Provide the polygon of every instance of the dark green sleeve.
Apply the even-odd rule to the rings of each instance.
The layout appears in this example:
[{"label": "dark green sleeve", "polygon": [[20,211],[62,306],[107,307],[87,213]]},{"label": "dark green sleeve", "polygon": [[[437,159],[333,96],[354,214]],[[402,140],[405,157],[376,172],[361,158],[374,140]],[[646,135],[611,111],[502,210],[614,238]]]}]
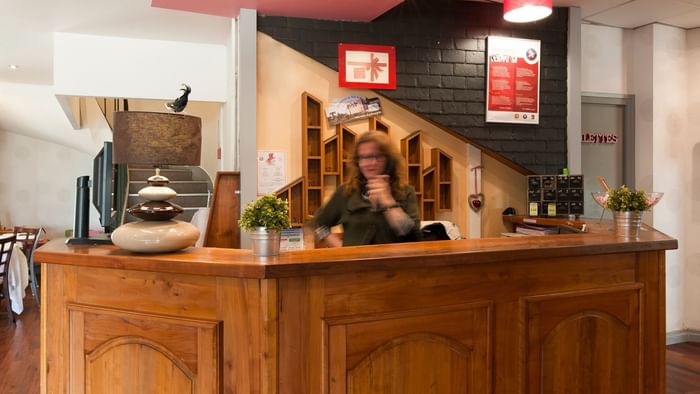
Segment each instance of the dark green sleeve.
[{"label": "dark green sleeve", "polygon": [[418,238],[415,240],[420,240],[420,221],[418,205],[417,201],[417,197],[415,191],[412,187],[408,186],[406,196],[405,202],[402,207],[406,213],[414,222],[414,227],[412,231],[413,235],[412,238]]},{"label": "dark green sleeve", "polygon": [[347,198],[344,195],[344,188],[342,187],[338,187],[327,203],[318,210],[314,217],[314,222],[316,227],[325,226],[330,228],[340,223]]}]

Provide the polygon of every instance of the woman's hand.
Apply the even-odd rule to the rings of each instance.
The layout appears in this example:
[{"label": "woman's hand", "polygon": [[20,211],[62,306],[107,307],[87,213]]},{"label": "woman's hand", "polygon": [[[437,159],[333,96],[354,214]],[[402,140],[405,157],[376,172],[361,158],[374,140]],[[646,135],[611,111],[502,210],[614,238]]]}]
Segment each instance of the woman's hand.
[{"label": "woman's hand", "polygon": [[396,201],[391,194],[391,188],[388,175],[378,175],[380,176],[373,177],[367,180],[367,188],[369,201],[375,209],[379,209],[390,206],[395,205]]},{"label": "woman's hand", "polygon": [[327,247],[332,248],[338,247],[342,247],[343,243],[341,239],[338,235],[339,234],[331,233],[330,235],[323,239],[323,241]]}]

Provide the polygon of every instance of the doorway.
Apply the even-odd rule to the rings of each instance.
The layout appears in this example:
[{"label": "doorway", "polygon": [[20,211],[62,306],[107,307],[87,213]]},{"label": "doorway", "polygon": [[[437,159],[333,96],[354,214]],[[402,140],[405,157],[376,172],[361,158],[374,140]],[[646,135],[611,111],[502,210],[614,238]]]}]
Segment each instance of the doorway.
[{"label": "doorway", "polygon": [[[611,97],[610,96],[582,96],[581,159],[581,166],[584,177],[584,217],[591,218],[598,218],[602,217],[603,209],[592,199],[591,191],[601,191],[602,187],[597,180],[598,176],[602,176],[611,188],[624,185],[634,189],[634,98],[630,96]],[[612,219],[612,214],[606,209],[604,218]]]}]

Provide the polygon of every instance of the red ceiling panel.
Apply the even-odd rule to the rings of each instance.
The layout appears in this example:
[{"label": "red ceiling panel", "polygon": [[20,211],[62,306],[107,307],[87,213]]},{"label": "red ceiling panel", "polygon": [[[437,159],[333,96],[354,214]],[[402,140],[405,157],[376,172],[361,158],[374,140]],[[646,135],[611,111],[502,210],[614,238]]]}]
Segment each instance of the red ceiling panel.
[{"label": "red ceiling panel", "polygon": [[152,0],[152,7],[172,9],[206,14],[234,18],[238,16],[241,8],[256,9],[258,13],[271,16],[283,16],[330,20],[365,21],[371,21],[403,1],[404,0],[354,0],[350,1],[336,0],[201,0],[197,1],[187,0]]}]

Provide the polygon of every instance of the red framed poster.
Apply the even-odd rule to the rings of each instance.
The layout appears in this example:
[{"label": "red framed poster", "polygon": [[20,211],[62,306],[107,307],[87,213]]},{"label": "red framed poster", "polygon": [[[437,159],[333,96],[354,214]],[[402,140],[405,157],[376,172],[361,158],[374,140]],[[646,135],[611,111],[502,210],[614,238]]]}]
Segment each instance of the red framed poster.
[{"label": "red framed poster", "polygon": [[396,89],[396,71],[395,48],[392,46],[386,46],[355,44],[347,44],[339,43],[338,48],[339,86],[344,87],[378,89]]},{"label": "red framed poster", "polygon": [[540,41],[536,40],[489,36],[487,40],[487,86],[486,109],[486,121],[500,123],[539,124],[539,94],[540,56]]}]

